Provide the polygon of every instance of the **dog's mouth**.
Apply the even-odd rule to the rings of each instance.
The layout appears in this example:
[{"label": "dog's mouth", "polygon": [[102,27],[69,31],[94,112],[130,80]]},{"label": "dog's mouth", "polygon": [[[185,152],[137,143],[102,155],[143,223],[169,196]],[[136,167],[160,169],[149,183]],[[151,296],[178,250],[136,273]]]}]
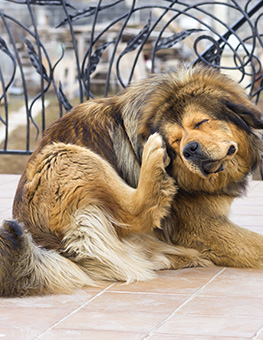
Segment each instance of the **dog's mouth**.
[{"label": "dog's mouth", "polygon": [[200,175],[201,177],[206,178],[224,171],[226,166],[225,160],[215,160],[207,159],[205,160],[201,160],[193,162],[188,162],[188,166],[189,170]]},{"label": "dog's mouth", "polygon": [[233,158],[237,151],[237,144],[231,143],[225,151],[225,153],[222,157],[215,159],[211,158],[204,150],[199,143],[194,141],[189,143],[184,147],[183,152],[183,158],[190,171],[197,173],[202,177],[207,177],[211,175],[219,173],[225,170],[226,164],[227,164],[227,160]]},{"label": "dog's mouth", "polygon": [[200,164],[199,168],[203,175],[206,177],[209,175],[218,173],[222,171],[224,171],[224,166],[222,161],[212,161],[206,160],[208,161],[204,161]]}]

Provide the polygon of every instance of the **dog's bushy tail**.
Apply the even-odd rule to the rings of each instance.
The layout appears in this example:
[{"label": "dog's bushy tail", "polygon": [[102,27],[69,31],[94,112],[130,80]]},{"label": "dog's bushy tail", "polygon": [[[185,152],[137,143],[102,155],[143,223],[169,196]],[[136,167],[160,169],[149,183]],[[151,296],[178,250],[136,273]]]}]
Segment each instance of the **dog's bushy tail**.
[{"label": "dog's bushy tail", "polygon": [[20,225],[15,221],[4,221],[0,231],[0,296],[17,296],[36,295],[58,293],[69,293],[73,288],[82,287],[86,285],[95,285],[94,281],[87,276],[75,263],[62,256],[55,251],[39,247],[34,243],[30,235],[24,231]]}]

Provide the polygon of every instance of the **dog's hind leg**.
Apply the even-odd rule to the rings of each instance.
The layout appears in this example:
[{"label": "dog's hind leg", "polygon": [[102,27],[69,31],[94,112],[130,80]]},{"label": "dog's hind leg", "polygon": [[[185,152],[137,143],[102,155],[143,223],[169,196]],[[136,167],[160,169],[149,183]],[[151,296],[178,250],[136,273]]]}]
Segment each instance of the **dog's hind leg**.
[{"label": "dog's hind leg", "polygon": [[150,280],[155,277],[154,267],[144,250],[147,245],[140,242],[133,242],[128,238],[120,239],[116,232],[116,226],[117,222],[106,212],[101,208],[90,205],[85,209],[77,211],[72,218],[72,225],[67,227],[68,230],[62,241],[64,250],[62,254],[80,265],[83,270],[94,280],[115,280],[129,282]]},{"label": "dog's hind leg", "polygon": [[156,133],[151,135],[145,145],[142,157],[141,171],[138,186],[133,198],[133,202],[135,213],[140,215],[141,231],[149,230],[149,221],[152,225],[151,229],[155,227],[161,228],[161,220],[168,215],[174,196],[178,190],[173,179],[166,172],[165,167],[169,165],[170,160],[167,154],[162,138],[159,134]]},{"label": "dog's hind leg", "polygon": [[23,205],[17,218],[32,235],[35,241],[46,248],[50,248],[48,235],[53,234],[58,238],[57,252],[75,263],[88,274],[91,279],[113,279],[127,281],[148,280],[154,277],[154,267],[144,251],[144,245],[129,242],[128,236],[137,233],[143,233],[160,226],[161,219],[168,214],[176,189],[173,179],[166,174],[165,167],[169,161],[160,136],[156,134],[149,138],[144,147],[140,177],[138,187],[134,189],[125,183],[110,164],[94,152],[79,146],[61,143],[50,145],[42,149],[41,153],[36,156],[33,162],[29,164],[27,172],[27,182],[24,187],[23,198]]},{"label": "dog's hind leg", "polygon": [[162,138],[159,134],[155,133],[149,137],[144,147],[142,158],[142,162],[139,181],[137,189],[129,188],[128,191],[123,189],[123,185],[118,184],[115,188],[116,199],[124,213],[122,219],[125,223],[127,227],[120,230],[123,235],[151,231],[154,227],[161,228],[161,222],[163,218],[169,214],[172,201],[174,196],[177,191],[177,187],[173,179],[166,172],[165,167],[169,164],[170,160],[166,152]]},{"label": "dog's hind leg", "polygon": [[155,271],[165,269],[175,269],[202,266],[202,267],[213,266],[212,262],[203,258],[197,250],[184,248],[184,247],[169,245],[159,240],[152,233],[136,234],[130,235],[123,239],[119,239],[116,233],[115,227],[117,222],[103,210],[94,206],[90,206],[86,209],[77,211],[72,222],[72,226],[68,230],[62,241],[64,248],[63,254],[74,262],[78,263],[91,279],[96,280],[113,280],[124,281],[129,283],[137,281],[148,281],[156,276]]},{"label": "dog's hind leg", "polygon": [[146,234],[135,234],[130,236],[129,239],[131,242],[141,246],[145,254],[152,264],[154,270],[171,269],[178,269],[194,267],[207,267],[214,266],[214,264],[197,250],[169,244],[160,240],[152,233],[148,233]]},{"label": "dog's hind leg", "polygon": [[[29,201],[31,208],[30,213],[24,213],[21,219],[24,222],[28,215],[35,215],[34,220],[39,219],[39,206],[47,207],[41,211],[48,214],[46,223],[52,231],[61,233],[64,226],[69,224],[70,217],[76,210],[87,209],[90,205],[101,207],[118,222],[116,228],[120,236],[124,237],[130,234],[150,231],[155,227],[160,227],[162,219],[169,214],[170,206],[177,189],[173,179],[166,173],[165,167],[169,162],[160,134],[153,134],[145,144],[138,187],[134,189],[125,183],[110,164],[92,151],[73,145],[59,144],[48,146],[42,150],[43,155],[41,160],[36,159],[36,165],[28,178],[29,180],[25,187],[28,196],[23,202]],[[43,224],[44,218],[43,213],[39,222]],[[49,197],[53,197],[53,203],[51,207]],[[46,177],[45,183],[39,185]]]}]

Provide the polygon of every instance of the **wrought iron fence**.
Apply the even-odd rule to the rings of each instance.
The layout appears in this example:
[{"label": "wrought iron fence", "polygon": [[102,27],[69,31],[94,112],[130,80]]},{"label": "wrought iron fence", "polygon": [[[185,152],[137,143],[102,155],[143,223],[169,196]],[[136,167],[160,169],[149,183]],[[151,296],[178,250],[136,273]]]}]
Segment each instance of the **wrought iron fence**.
[{"label": "wrought iron fence", "polygon": [[[0,154],[30,154],[32,150],[31,142],[44,131],[47,125],[47,112],[54,111],[54,105],[58,106],[55,112],[49,120],[54,120],[69,110],[76,103],[101,95],[105,96],[119,91],[132,81],[151,73],[177,67],[181,64],[189,65],[195,63],[202,62],[230,73],[247,88],[249,94],[256,103],[260,103],[260,95],[263,85],[262,69],[263,53],[263,1],[243,0],[202,1],[192,0],[177,1],[167,0],[149,1],[137,0],[94,1],[40,0],[7,0],[0,3]],[[10,146],[11,141],[22,129],[24,132],[17,147]]]}]

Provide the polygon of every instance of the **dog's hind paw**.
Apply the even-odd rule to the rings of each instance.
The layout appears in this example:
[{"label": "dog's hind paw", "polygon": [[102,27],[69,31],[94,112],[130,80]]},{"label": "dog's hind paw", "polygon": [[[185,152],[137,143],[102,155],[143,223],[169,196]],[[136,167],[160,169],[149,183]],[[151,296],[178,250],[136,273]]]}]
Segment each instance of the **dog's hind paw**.
[{"label": "dog's hind paw", "polygon": [[151,165],[155,167],[159,167],[163,169],[167,167],[170,163],[170,159],[166,151],[165,145],[163,140],[160,134],[156,133],[154,133],[154,134],[150,136],[145,144],[143,154],[143,164],[146,164]]},{"label": "dog's hind paw", "polygon": [[0,227],[0,250],[1,254],[7,254],[21,247],[21,245],[23,242],[23,232],[22,228],[19,224],[19,223],[14,220],[4,220],[2,224],[2,227]]},{"label": "dog's hind paw", "polygon": [[165,169],[171,161],[167,153],[162,137],[157,132],[149,137],[144,147],[140,178],[138,189],[140,186],[140,192],[143,193],[144,206],[148,206],[146,210],[150,213],[153,227],[161,228],[161,220],[168,214],[170,206],[174,196],[177,191],[177,187],[173,178],[168,175]]},{"label": "dog's hind paw", "polygon": [[23,232],[21,227],[17,221],[13,220],[4,220],[3,223],[3,228],[15,237],[19,237],[21,236]]}]

